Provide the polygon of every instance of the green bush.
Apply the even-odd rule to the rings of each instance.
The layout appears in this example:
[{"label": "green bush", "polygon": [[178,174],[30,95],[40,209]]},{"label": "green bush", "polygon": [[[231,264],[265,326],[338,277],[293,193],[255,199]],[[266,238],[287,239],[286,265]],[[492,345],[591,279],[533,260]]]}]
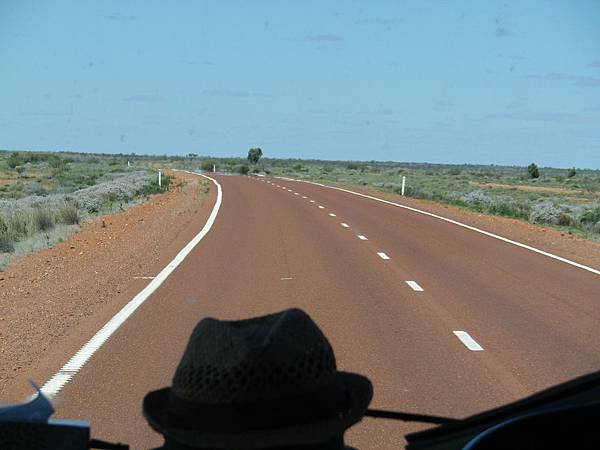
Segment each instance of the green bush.
[{"label": "green bush", "polygon": [[53,217],[49,211],[41,208],[35,208],[32,213],[32,224],[34,229],[40,231],[45,231],[50,229],[54,227],[55,223]]},{"label": "green bush", "polygon": [[529,178],[534,179],[540,178],[539,177],[540,175],[538,167],[535,163],[533,163],[529,165],[527,169],[529,177]]},{"label": "green bush", "polygon": [[215,162],[213,161],[204,161],[201,166],[201,169],[204,171],[212,171],[215,164]]},{"label": "green bush", "polygon": [[12,169],[13,169],[25,163],[25,161],[21,154],[17,152],[13,152],[7,159],[7,166]]},{"label": "green bush", "polygon": [[0,232],[0,253],[13,253],[15,249],[13,240],[8,234]]},{"label": "green bush", "polygon": [[582,215],[580,219],[580,222],[585,225],[591,225],[596,223],[600,221],[600,205],[596,205],[595,207],[586,211]]},{"label": "green bush", "polygon": [[158,194],[162,193],[168,190],[172,180],[172,176],[162,174],[161,182],[162,186],[159,186],[157,180],[153,180],[150,184],[146,184],[140,193],[141,194],[146,196]]},{"label": "green bush", "polygon": [[80,223],[80,219],[79,212],[75,204],[66,202],[65,201],[64,205],[59,208],[58,213],[58,218],[59,222],[64,224],[71,225],[75,225]]},{"label": "green bush", "polygon": [[249,172],[249,167],[246,165],[241,165],[237,167],[237,172],[243,175],[247,175]]}]

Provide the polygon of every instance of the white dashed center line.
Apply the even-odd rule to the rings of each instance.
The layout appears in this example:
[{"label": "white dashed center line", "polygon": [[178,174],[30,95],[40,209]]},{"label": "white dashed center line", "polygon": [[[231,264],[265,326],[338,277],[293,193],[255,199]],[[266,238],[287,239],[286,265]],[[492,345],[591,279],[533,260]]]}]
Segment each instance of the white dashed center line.
[{"label": "white dashed center line", "polygon": [[329,216],[334,217],[336,217],[336,214],[332,213],[329,213]]},{"label": "white dashed center line", "polygon": [[292,277],[281,277],[280,280],[284,281],[288,280],[292,280],[294,278]]},{"label": "white dashed center line", "polygon": [[417,283],[418,282],[413,281],[406,281],[406,282],[414,291],[418,291],[421,292],[425,290]]},{"label": "white dashed center line", "polygon": [[469,350],[474,351],[484,351],[483,347],[480,346],[467,332],[463,331],[453,331],[453,332]]},{"label": "white dashed center line", "polygon": [[357,237],[361,240],[368,240],[368,238],[366,236],[362,235],[357,235]]},{"label": "white dashed center line", "polygon": [[324,206],[320,205],[317,207],[320,209],[324,209]]},{"label": "white dashed center line", "polygon": [[303,200],[304,199],[308,198],[306,196],[302,196]]},{"label": "white dashed center line", "polygon": [[311,203],[315,203],[315,201],[314,200],[310,200]]},{"label": "white dashed center line", "polygon": [[377,252],[378,256],[379,256],[383,259],[385,260],[389,260],[390,258],[386,253],[382,252]]},{"label": "white dashed center line", "polygon": [[349,225],[345,223],[341,223],[341,226],[345,228],[349,228]]},{"label": "white dashed center line", "polygon": [[300,195],[296,192],[294,192],[294,195]]},{"label": "white dashed center line", "polygon": [[287,190],[290,192],[292,192],[292,190],[290,189]]}]

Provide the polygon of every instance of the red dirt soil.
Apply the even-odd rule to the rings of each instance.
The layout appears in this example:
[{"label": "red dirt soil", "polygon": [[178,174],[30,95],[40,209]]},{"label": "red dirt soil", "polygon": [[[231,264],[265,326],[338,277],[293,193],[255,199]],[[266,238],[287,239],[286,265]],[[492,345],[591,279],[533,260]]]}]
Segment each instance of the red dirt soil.
[{"label": "red dirt soil", "polygon": [[[174,256],[204,225],[214,202],[214,189],[207,193],[206,185],[208,181],[197,176],[173,172],[174,179],[169,192],[154,196],[146,203],[131,208],[122,213],[96,219],[82,226],[81,231],[63,243],[15,262],[0,274],[0,399],[16,401],[10,387],[17,377],[20,385],[24,376],[31,376],[30,370],[43,353],[67,339],[76,346],[90,338],[89,329],[97,330],[150,281],[144,277],[156,275]],[[34,380],[41,384],[47,380]]]}]

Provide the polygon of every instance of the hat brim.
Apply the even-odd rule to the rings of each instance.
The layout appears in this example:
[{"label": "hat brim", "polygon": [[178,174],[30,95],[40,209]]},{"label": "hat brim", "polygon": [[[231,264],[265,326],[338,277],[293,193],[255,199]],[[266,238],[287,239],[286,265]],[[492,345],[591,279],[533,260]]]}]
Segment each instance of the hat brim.
[{"label": "hat brim", "polygon": [[340,435],[347,429],[361,420],[372,398],[373,392],[371,383],[367,378],[357,374],[338,371],[337,376],[348,394],[349,398],[349,408],[340,416],[325,420],[320,420],[296,426],[234,433],[216,432],[178,428],[169,425],[167,410],[171,388],[165,388],[148,393],[144,398],[143,407],[143,412],[150,426],[156,431],[180,443],[201,448],[214,448],[247,450],[268,447],[315,444]]}]

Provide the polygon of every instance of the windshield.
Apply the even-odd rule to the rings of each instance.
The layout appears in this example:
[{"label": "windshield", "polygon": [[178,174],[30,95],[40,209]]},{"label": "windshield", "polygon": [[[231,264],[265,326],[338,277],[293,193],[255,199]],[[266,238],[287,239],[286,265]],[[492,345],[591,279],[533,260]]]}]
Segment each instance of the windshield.
[{"label": "windshield", "polygon": [[[489,410],[600,369],[600,310],[597,305],[600,275],[600,6],[597,2],[304,2],[141,2],[59,0],[54,2],[2,1],[0,9],[0,400],[19,403],[31,394],[27,380],[34,380],[53,402],[58,418],[90,420],[93,436],[142,448],[157,448],[164,440],[141,410],[146,393],[170,386],[194,327],[205,318],[234,321],[300,307],[319,326],[335,352],[336,371],[365,375],[374,385],[370,408],[457,419]],[[387,449],[405,446],[404,435],[434,426],[366,418],[343,429],[345,444],[364,449]]]}]

